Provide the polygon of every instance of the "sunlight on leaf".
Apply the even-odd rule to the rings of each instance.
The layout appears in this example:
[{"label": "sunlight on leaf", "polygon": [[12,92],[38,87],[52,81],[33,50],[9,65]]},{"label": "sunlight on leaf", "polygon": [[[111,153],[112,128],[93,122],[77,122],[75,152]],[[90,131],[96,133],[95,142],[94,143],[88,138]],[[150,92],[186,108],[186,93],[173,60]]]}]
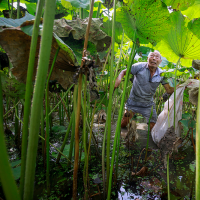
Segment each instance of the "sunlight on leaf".
[{"label": "sunlight on leaf", "polygon": [[200,9],[200,0],[196,0],[194,4],[186,10],[181,12],[183,13],[182,14],[187,16],[189,19],[198,18],[200,17],[200,11],[199,13]]},{"label": "sunlight on leaf", "polygon": [[161,52],[162,56],[166,57],[169,61],[176,63],[180,56],[182,58],[180,63],[184,66],[190,67],[192,64],[192,59],[198,59],[200,56],[200,41],[187,27],[187,23],[190,21],[182,15],[181,12],[173,12],[172,15],[172,21],[174,24],[174,28],[171,29],[171,30],[165,37],[161,42],[160,41],[156,47],[157,51],[158,50]]},{"label": "sunlight on leaf", "polygon": [[117,9],[116,20],[120,22],[125,31],[125,32],[130,39],[133,39],[134,35],[134,31],[136,31],[137,37],[140,37],[140,43],[142,38],[142,42],[146,43],[149,41],[152,43],[154,43],[162,38],[164,34],[167,34],[171,27],[169,17],[169,12],[167,8],[163,6],[161,2],[157,0],[152,2],[151,0],[146,1],[138,0],[134,1],[130,0],[127,5]]}]

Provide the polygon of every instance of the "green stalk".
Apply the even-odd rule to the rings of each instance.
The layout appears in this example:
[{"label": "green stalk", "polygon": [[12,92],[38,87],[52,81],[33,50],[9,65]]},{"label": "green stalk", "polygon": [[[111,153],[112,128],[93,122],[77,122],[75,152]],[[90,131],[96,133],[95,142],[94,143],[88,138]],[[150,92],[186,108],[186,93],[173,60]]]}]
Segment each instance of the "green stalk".
[{"label": "green stalk", "polygon": [[[81,102],[81,98],[82,80],[82,74],[79,74],[78,93],[78,99],[77,108],[76,119],[75,136],[75,157],[74,164],[73,181],[73,199],[76,200],[77,198],[77,189],[78,169],[79,151],[79,122],[80,116]],[[85,52],[87,49],[89,34],[89,32],[91,24],[93,12],[94,2],[94,0],[92,0],[90,6],[90,10],[88,24],[87,26],[85,38],[83,52],[83,56],[85,56]],[[83,59],[81,63],[81,69],[83,65],[84,64]]]},{"label": "green stalk", "polygon": [[34,183],[35,169],[37,152],[38,144],[38,137],[40,121],[40,116],[41,102],[43,102],[43,98],[44,92],[47,73],[48,71],[50,55],[52,40],[53,27],[55,11],[55,0],[46,0],[45,3],[45,7],[43,27],[43,31],[41,41],[39,60],[37,73],[36,80],[33,97],[33,101],[31,111],[30,127],[29,142],[27,156],[26,166],[25,181],[24,196],[24,200],[33,200]]},{"label": "green stalk", "polygon": [[[72,124],[72,130],[70,143],[69,156],[68,155],[69,159],[71,162],[72,157],[72,153],[74,144],[75,128],[76,116],[75,116],[77,105],[77,93],[78,87],[76,84],[74,88],[73,99],[73,105],[74,103],[73,108],[72,119],[73,117]],[[70,166],[70,162],[69,163],[68,161],[67,167],[69,167]]]},{"label": "green stalk", "polygon": [[[19,113],[18,104],[15,108],[15,138],[17,142],[17,146],[19,144],[18,141],[19,143],[18,139],[19,129],[19,121],[17,115],[18,117]],[[17,104],[18,100],[18,98],[15,99],[15,104]]]},{"label": "green stalk", "polygon": [[[200,189],[199,191],[200,185],[200,92],[199,90],[198,97],[198,103],[197,112],[196,129],[196,182],[195,195],[197,200],[200,199]],[[199,89],[200,87],[200,81],[199,83]]]},{"label": "green stalk", "polygon": [[[60,152],[63,152],[64,148],[68,138],[69,134],[70,131],[72,126],[72,122],[74,119],[74,115],[72,112],[72,118],[71,116],[70,122],[68,126],[67,130],[63,143],[61,147]],[[61,153],[59,153],[57,157],[56,163],[58,164],[60,160],[61,156]]]},{"label": "green stalk", "polygon": [[13,0],[12,1],[11,13],[10,18],[14,17],[13,16]]},{"label": "green stalk", "polygon": [[126,92],[126,88],[128,83],[128,79],[133,60],[135,56],[135,53],[136,45],[134,41],[132,48],[127,69],[125,80],[123,91],[122,99],[121,102],[120,109],[118,117],[117,125],[115,135],[113,148],[111,164],[109,178],[109,184],[108,191],[107,200],[110,200],[111,191],[112,181],[112,176],[114,163],[115,157],[116,151],[115,153],[116,147],[117,139],[119,136],[121,128],[121,123],[122,115],[125,99]]},{"label": "green stalk", "polygon": [[169,152],[167,155],[167,182],[168,196],[168,200],[170,200],[170,187],[169,183],[170,185],[169,180]]},{"label": "green stalk", "polygon": [[176,65],[175,76],[174,89],[174,128],[175,130],[175,125],[176,111],[176,81],[177,73],[177,69],[179,65],[181,57],[179,57],[179,58]]},{"label": "green stalk", "polygon": [[20,0],[17,0],[17,19],[21,18],[20,17]]},{"label": "green stalk", "polygon": [[[41,131],[41,135],[44,139],[44,116],[43,109],[43,105],[42,103],[41,112],[41,128],[40,133]],[[45,144],[43,139],[42,142],[42,150],[43,160],[45,157],[44,152]]]},{"label": "green stalk", "polygon": [[1,160],[0,169],[0,180],[3,187],[3,189],[5,196],[7,200],[11,200],[15,199],[16,200],[20,200],[20,196],[18,192],[17,186],[14,179],[12,172],[11,167],[9,163],[9,158],[7,152],[5,140],[4,136],[3,117],[3,97],[1,79],[1,72],[0,74],[0,156]]},{"label": "green stalk", "polygon": [[87,89],[87,73],[85,73],[85,78],[84,76],[85,81],[84,88],[84,92],[83,109],[83,143],[85,156],[85,160],[84,167],[83,176],[85,191],[84,198],[87,199],[88,199],[88,195],[87,178],[89,177],[86,177],[86,167],[88,164],[87,147],[87,142],[86,125],[86,101],[87,93],[86,95]]},{"label": "green stalk", "polygon": [[27,73],[26,88],[25,98],[24,113],[22,133],[22,140],[21,167],[20,186],[20,194],[21,198],[23,198],[24,188],[25,175],[26,157],[27,153],[28,133],[29,118],[31,107],[31,95],[33,90],[32,87],[32,82],[34,67],[36,50],[37,46],[38,35],[39,29],[40,20],[42,13],[44,2],[44,0],[39,0],[37,4],[37,7],[36,16],[33,28],[33,32],[31,42],[29,57],[28,69]]},{"label": "green stalk", "polygon": [[96,18],[99,18],[101,7],[101,2],[99,2],[98,8],[96,16]]},{"label": "green stalk", "polygon": [[149,116],[148,130],[147,142],[146,147],[145,160],[146,163],[148,149],[149,140],[150,130],[150,121],[152,117],[153,113],[153,107],[152,105],[151,111],[150,118]]},{"label": "green stalk", "polygon": [[[113,80],[114,76],[114,54],[115,36],[115,30],[116,12],[116,0],[114,0],[113,3],[113,9],[114,9],[112,25],[112,45],[111,49],[112,49],[111,55],[111,59],[110,76],[110,81],[109,98],[107,114],[107,126],[108,130],[107,135],[107,151],[106,149],[107,157],[107,166],[106,164],[107,172],[107,177],[108,177],[109,177],[110,169],[110,147],[111,129],[111,120],[112,102],[112,97],[114,88],[114,84]],[[108,183],[109,179],[107,178],[107,184],[108,186]]]},{"label": "green stalk", "polygon": [[59,53],[60,48],[59,46],[54,57],[54,59],[52,63],[52,64],[48,77],[46,84],[46,92],[45,96],[46,104],[46,173],[47,189],[47,193],[49,197],[50,193],[50,178],[49,173],[50,169],[49,165],[50,163],[49,158],[50,160],[49,151],[49,117],[50,119],[49,112],[49,83],[54,66],[55,63],[57,58],[58,53]]}]

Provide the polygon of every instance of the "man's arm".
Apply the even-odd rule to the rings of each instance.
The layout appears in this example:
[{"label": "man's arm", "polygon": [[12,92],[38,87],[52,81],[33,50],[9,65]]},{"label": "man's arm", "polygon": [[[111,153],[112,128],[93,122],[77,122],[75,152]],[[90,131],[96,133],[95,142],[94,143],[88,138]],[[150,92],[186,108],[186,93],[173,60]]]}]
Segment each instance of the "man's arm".
[{"label": "man's arm", "polygon": [[174,87],[172,87],[168,84],[165,84],[163,85],[165,89],[168,94],[172,94],[174,91]]},{"label": "man's arm", "polygon": [[122,70],[116,80],[114,88],[115,89],[120,85],[121,81],[124,76],[125,74],[126,76],[126,73],[127,69],[123,70]]}]

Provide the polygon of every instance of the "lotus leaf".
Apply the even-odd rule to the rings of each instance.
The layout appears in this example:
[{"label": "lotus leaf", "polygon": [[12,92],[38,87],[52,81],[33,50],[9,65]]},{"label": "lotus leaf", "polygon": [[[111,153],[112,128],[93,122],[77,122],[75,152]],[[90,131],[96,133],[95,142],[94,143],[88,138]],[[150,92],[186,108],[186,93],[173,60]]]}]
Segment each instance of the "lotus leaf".
[{"label": "lotus leaf", "polygon": [[196,19],[194,19],[189,22],[188,25],[189,30],[191,30],[200,40],[200,18]]},{"label": "lotus leaf", "polygon": [[164,35],[168,33],[171,27],[170,22],[169,15],[170,17],[167,7],[164,6],[161,1],[157,0],[154,1],[150,0],[145,1],[141,0],[132,0],[125,4],[127,5],[117,9],[116,20],[120,22],[125,31],[126,35],[133,40],[134,34],[135,31],[138,39],[140,39],[140,43],[145,43],[149,42],[154,43],[160,40],[163,36]]},{"label": "lotus leaf", "polygon": [[76,7],[77,8],[87,8],[90,4],[90,0],[68,0],[68,2],[70,2],[72,6]]},{"label": "lotus leaf", "polygon": [[17,19],[4,18],[0,18],[0,28],[1,26],[10,27],[17,27],[21,25],[26,21],[27,21],[31,20],[35,18],[36,17],[28,13],[26,13],[26,14],[23,18]]},{"label": "lotus leaf", "polygon": [[172,20],[174,24],[174,28],[171,29],[171,30],[165,37],[156,47],[161,53],[164,56],[170,61],[176,63],[180,56],[182,58],[180,63],[184,66],[190,67],[192,63],[192,59],[198,59],[200,56],[200,41],[187,27],[189,20],[182,15],[181,12],[173,12],[172,15]]},{"label": "lotus leaf", "polygon": [[[60,37],[69,37],[70,33],[72,34],[74,39],[79,40],[83,40],[85,39],[85,35],[88,22],[88,17],[87,19],[67,20],[63,18],[62,19],[56,20],[54,22],[54,32]],[[109,48],[111,41],[111,37],[107,36],[100,28],[102,25],[103,24],[101,19],[97,18],[96,19],[92,19],[90,30],[89,39],[89,41],[95,44],[98,52],[107,50]]]},{"label": "lotus leaf", "polygon": [[[14,76],[20,81],[24,83],[26,82],[26,77],[28,62],[30,47],[31,40],[31,36],[26,34],[19,28],[7,28],[3,29],[0,33],[1,41],[0,39],[0,44],[6,52],[13,66],[11,70]],[[65,44],[55,35],[54,35],[52,43],[51,53],[49,67],[51,66],[54,56],[59,45],[61,47],[54,68],[51,79],[52,81],[56,77],[63,77],[59,78],[59,82],[65,89],[72,84],[72,78],[77,68],[76,63],[76,59],[73,53],[69,47]],[[39,52],[40,40],[41,37],[39,35],[36,53],[36,60],[34,70],[34,78],[36,74],[38,56]],[[65,78],[60,75],[64,73],[63,70],[70,71],[70,72],[65,72]],[[66,76],[67,73],[69,73],[69,76]]]},{"label": "lotus leaf", "polygon": [[168,6],[170,6],[174,9],[178,11],[179,10],[184,11],[182,10],[186,10],[186,9],[194,4],[195,0],[161,0]]},{"label": "lotus leaf", "polygon": [[195,3],[186,10],[181,12],[183,13],[182,14],[187,16],[189,19],[198,18],[200,17],[200,11],[199,13],[200,7],[200,0],[196,0]]}]

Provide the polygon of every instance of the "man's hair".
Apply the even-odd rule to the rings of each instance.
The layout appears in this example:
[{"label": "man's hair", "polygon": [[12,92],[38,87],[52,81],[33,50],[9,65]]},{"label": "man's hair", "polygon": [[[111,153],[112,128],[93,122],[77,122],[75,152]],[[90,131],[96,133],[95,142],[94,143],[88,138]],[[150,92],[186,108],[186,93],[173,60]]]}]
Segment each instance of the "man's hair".
[{"label": "man's hair", "polygon": [[148,56],[149,58],[149,54],[152,53],[156,52],[160,54],[160,60],[162,58],[160,52],[158,50],[154,50],[154,51],[149,53]]}]

